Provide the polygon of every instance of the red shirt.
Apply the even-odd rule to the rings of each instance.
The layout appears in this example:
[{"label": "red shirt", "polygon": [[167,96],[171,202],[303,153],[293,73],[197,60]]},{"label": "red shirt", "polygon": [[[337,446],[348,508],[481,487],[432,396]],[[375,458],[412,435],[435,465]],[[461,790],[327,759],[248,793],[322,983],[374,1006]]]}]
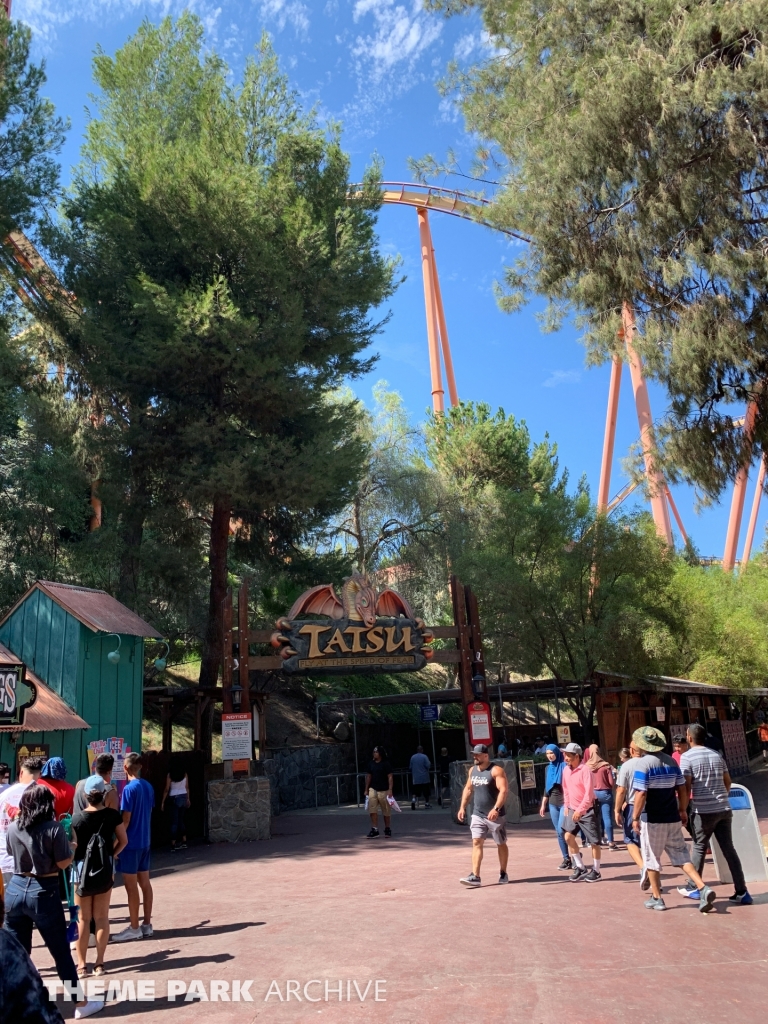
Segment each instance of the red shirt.
[{"label": "red shirt", "polygon": [[38,780],[38,784],[46,787],[54,794],[54,811],[56,819],[59,820],[63,815],[72,813],[75,790],[74,786],[64,780],[60,780],[42,777]]},{"label": "red shirt", "polygon": [[671,755],[673,759],[679,766],[681,762],[681,752],[677,751],[673,751]]}]

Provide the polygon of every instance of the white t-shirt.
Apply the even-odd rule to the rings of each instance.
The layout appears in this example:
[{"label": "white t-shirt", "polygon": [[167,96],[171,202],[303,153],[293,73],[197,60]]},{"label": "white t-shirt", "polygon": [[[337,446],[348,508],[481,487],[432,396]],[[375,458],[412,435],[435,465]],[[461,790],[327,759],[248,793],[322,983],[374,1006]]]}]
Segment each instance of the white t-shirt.
[{"label": "white t-shirt", "polygon": [[10,823],[16,816],[22,795],[31,783],[16,783],[4,791],[0,796],[0,872],[7,873],[14,871],[14,858],[7,850],[6,839]]}]

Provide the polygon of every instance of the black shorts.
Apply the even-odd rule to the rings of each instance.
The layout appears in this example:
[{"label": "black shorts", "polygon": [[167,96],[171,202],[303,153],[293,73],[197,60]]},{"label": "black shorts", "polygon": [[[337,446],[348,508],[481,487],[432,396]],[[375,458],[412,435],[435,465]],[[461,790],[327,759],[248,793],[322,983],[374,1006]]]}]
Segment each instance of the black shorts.
[{"label": "black shorts", "polygon": [[594,810],[590,810],[584,813],[576,823],[573,819],[573,809],[566,807],[562,820],[562,829],[564,833],[577,833],[580,829],[589,845],[596,846],[600,844],[600,831],[598,827],[597,820]]}]

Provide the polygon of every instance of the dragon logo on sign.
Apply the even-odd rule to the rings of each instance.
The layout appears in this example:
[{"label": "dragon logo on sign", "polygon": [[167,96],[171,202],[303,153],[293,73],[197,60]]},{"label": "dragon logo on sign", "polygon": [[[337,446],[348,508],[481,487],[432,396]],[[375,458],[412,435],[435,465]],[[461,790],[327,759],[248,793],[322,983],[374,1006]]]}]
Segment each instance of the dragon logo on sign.
[{"label": "dragon logo on sign", "polygon": [[[345,673],[367,671],[395,672],[420,670],[434,654],[429,646],[434,639],[422,620],[415,616],[407,600],[388,587],[377,593],[368,578],[360,574],[354,574],[344,581],[339,599],[332,585],[318,585],[300,596],[285,616],[276,621],[277,631],[271,637],[271,645],[280,651],[284,670],[289,673],[314,672]],[[302,615],[314,615],[323,618],[303,619]]]}]

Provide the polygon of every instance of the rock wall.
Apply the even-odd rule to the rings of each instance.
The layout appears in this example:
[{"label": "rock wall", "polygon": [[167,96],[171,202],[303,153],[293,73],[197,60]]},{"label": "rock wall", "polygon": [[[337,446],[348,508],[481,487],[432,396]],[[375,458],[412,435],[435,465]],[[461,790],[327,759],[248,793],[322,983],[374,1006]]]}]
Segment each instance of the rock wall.
[{"label": "rock wall", "polygon": [[237,842],[270,839],[270,780],[263,776],[251,776],[242,778],[213,780],[207,783],[208,803],[208,837],[210,842]]},{"label": "rock wall", "polygon": [[[339,803],[355,802],[355,763],[354,744],[339,744],[323,744],[291,750],[275,751],[272,756],[262,762],[264,773],[271,783],[272,814],[277,815],[284,811],[315,807],[315,778],[321,776],[345,775],[339,781]],[[337,803],[336,779],[317,778],[317,805],[322,806]]]},{"label": "rock wall", "polygon": [[[503,767],[507,776],[508,786],[508,793],[505,805],[505,811],[508,823],[518,823],[521,819],[521,805],[516,761],[512,760],[505,760],[493,759],[492,764]],[[472,763],[465,761],[455,761],[450,764],[450,780],[451,814],[454,822],[460,824],[458,816],[462,795]],[[472,799],[468,805],[464,824],[468,825],[472,809]]]}]

